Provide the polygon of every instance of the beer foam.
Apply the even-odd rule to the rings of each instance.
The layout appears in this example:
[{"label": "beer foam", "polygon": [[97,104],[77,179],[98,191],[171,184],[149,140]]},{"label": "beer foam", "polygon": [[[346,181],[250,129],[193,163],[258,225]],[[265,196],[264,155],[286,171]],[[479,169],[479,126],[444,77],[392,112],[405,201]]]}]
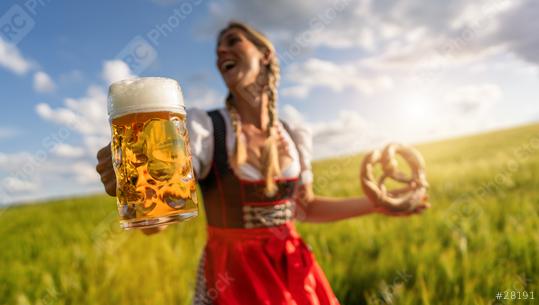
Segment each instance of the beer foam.
[{"label": "beer foam", "polygon": [[144,77],[119,81],[114,83],[109,87],[108,104],[108,114],[111,119],[127,114],[139,112],[168,111],[185,113],[183,95],[180,87],[177,81],[172,79],[159,77]]}]

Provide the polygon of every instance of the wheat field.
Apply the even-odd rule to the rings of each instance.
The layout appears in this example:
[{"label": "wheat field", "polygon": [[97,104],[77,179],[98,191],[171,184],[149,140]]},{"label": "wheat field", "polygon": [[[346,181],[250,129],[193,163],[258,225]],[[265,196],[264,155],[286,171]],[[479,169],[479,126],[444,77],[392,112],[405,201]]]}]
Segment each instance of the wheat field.
[{"label": "wheat field", "polygon": [[[427,174],[431,185],[430,196],[433,207],[422,215],[410,217],[391,217],[373,215],[327,224],[298,224],[298,230],[313,249],[335,292],[342,304],[528,304],[539,303],[539,124],[419,145],[427,163]],[[114,199],[105,195],[66,199],[4,208],[0,213],[0,304],[19,305],[85,304],[116,305],[139,304],[189,304],[192,298],[197,263],[206,238],[204,215],[183,224],[171,226],[160,234],[148,237],[136,231],[123,232],[119,229]],[[358,178],[361,154],[349,157],[314,162],[315,190],[318,194],[344,197],[361,195]],[[497,291],[534,292],[535,300],[495,300]]]}]

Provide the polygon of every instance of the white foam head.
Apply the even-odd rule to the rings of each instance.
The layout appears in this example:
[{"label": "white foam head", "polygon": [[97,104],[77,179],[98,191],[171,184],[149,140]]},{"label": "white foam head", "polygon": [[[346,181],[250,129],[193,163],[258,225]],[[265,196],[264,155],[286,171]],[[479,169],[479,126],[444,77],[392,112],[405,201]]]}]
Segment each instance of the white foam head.
[{"label": "white foam head", "polygon": [[177,81],[172,79],[159,77],[146,77],[126,80],[113,83],[109,88],[108,103],[108,114],[111,119],[124,115],[132,113],[141,112],[168,111],[185,113],[183,97],[180,86]]}]

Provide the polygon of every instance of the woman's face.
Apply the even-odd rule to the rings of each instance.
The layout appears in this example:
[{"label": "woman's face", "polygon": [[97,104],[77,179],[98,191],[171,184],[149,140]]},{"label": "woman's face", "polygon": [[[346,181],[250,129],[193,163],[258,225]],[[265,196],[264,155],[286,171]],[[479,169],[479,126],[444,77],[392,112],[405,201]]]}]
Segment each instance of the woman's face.
[{"label": "woman's face", "polygon": [[217,46],[217,67],[222,77],[228,88],[232,91],[248,86],[256,82],[264,65],[268,64],[268,59],[269,55],[265,55],[248,39],[243,31],[239,29],[233,28],[226,31],[222,34]]}]

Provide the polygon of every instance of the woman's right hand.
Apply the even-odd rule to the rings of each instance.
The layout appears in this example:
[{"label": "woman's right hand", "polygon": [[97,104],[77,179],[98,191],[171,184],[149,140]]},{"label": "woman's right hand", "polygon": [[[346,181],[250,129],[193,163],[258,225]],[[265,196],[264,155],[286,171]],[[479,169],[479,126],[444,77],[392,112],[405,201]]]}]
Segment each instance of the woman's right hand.
[{"label": "woman's right hand", "polygon": [[[106,192],[111,196],[116,196],[116,178],[112,162],[112,157],[110,143],[101,149],[97,154],[98,163],[96,167],[97,172],[99,173]],[[163,226],[145,229],[140,230],[146,235],[152,235],[161,232],[168,226],[164,225]]]},{"label": "woman's right hand", "polygon": [[106,192],[111,196],[116,196],[116,178],[112,162],[111,146],[109,142],[109,144],[98,151],[97,155],[98,163],[96,169],[100,176]]}]

